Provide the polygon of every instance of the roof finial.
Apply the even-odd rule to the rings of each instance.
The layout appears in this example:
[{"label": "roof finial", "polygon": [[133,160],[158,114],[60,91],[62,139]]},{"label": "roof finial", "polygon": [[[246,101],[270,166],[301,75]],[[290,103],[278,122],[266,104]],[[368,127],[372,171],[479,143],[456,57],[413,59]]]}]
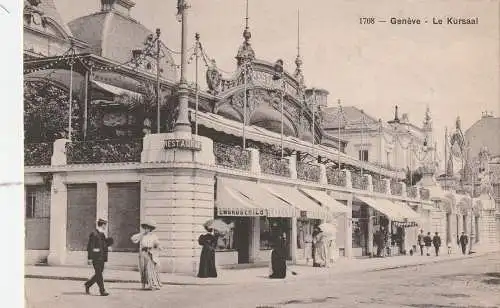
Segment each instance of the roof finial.
[{"label": "roof finial", "polygon": [[249,41],[251,37],[251,33],[249,30],[249,22],[248,24],[249,18],[249,1],[247,0],[246,1],[245,25],[245,27],[243,34],[244,41],[243,43],[240,47],[239,49],[236,57],[238,66],[240,66],[245,60],[252,61],[255,59],[255,54],[253,50]]},{"label": "roof finial", "polygon": [[298,81],[301,88],[305,88],[304,76],[303,75],[301,65],[302,67],[303,62],[300,55],[300,12],[301,11],[297,10],[297,54],[295,62],[296,66],[295,73],[294,71],[294,76],[297,80]]}]

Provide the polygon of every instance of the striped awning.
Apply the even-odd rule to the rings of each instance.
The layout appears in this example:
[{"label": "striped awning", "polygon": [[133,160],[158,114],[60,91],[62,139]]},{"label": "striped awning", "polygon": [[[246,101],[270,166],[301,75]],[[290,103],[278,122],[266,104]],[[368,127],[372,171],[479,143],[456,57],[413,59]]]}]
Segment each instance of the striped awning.
[{"label": "striped awning", "polygon": [[301,191],[321,204],[325,207],[326,207],[333,213],[347,213],[349,210],[349,208],[332,197],[327,194],[326,192],[322,191],[300,188]]},{"label": "striped awning", "polygon": [[262,185],[248,180],[240,180],[225,178],[217,178],[217,195],[216,204],[218,216],[244,216],[249,217],[256,216],[279,217],[294,217],[296,214],[296,209],[289,203],[273,194]]},{"label": "striped awning", "polygon": [[300,212],[300,216],[305,218],[318,219],[326,219],[329,215],[329,209],[321,206],[306,196],[296,188],[291,186],[287,186],[275,184],[263,184],[271,193],[280,198],[291,204]]}]

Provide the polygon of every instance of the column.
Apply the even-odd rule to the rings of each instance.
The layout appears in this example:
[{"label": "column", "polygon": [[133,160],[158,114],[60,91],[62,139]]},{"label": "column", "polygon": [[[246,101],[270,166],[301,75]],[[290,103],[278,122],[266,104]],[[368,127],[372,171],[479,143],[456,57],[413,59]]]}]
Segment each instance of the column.
[{"label": "column", "polygon": [[291,155],[291,156],[287,158],[289,163],[290,174],[290,178],[293,179],[297,179],[297,167],[296,169],[297,164],[297,160],[295,155]]},{"label": "column", "polygon": [[350,259],[351,257],[352,259],[352,198],[347,201],[348,212],[346,214],[345,225],[346,223],[345,230],[345,237],[344,241],[345,241],[344,247],[345,251],[345,257]]},{"label": "column", "polygon": [[96,220],[100,218],[107,220],[108,220],[108,186],[106,182],[99,182],[97,183],[96,210]]},{"label": "column", "polygon": [[[181,273],[196,275],[198,268],[201,249],[198,243],[198,237],[205,232],[203,225],[206,221],[214,217],[215,199],[215,172],[208,167],[214,165],[213,142],[208,138],[200,136],[192,137],[190,133],[182,132],[164,134],[152,134],[145,136],[141,161],[145,163],[169,163],[154,169],[146,169],[142,180],[144,189],[141,195],[142,212],[145,219],[153,219],[157,224],[156,232],[161,242],[167,249],[161,252],[160,258],[162,272]],[[177,141],[174,148],[165,149],[165,141],[170,139],[185,140],[184,144]],[[191,146],[193,142],[198,144]]]},{"label": "column", "polygon": [[296,264],[297,258],[297,219],[296,217],[292,217],[291,220],[291,238],[289,239],[290,243],[291,255],[293,265],[294,264]]},{"label": "column", "polygon": [[250,153],[250,172],[254,173],[255,174],[259,174],[261,173],[260,160],[260,153],[258,149],[253,148],[249,148],[247,149]]},{"label": "column", "polygon": [[252,217],[251,220],[251,229],[249,257],[249,262],[251,263],[255,263],[257,262],[259,258],[260,246],[260,217]]},{"label": "column", "polygon": [[50,221],[50,246],[48,258],[48,265],[61,265],[65,264],[66,254],[66,239],[67,217],[67,189],[62,177],[60,174],[54,174],[52,179],[51,194]]},{"label": "column", "polygon": [[373,217],[374,213],[372,208],[368,206],[368,234],[367,243],[368,248],[367,252],[369,256],[372,256],[373,254],[373,238],[374,234],[373,227]]}]

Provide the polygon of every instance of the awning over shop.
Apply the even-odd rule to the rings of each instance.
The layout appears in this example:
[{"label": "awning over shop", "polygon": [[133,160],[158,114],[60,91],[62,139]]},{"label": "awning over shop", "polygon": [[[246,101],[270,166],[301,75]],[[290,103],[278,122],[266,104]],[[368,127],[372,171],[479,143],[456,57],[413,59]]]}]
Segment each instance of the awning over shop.
[{"label": "awning over shop", "polygon": [[393,203],[385,199],[378,199],[376,200],[368,197],[362,196],[356,196],[355,198],[362,202],[366,203],[366,204],[385,215],[390,219],[396,221],[400,221],[404,220],[404,217],[399,212],[396,208],[396,206],[391,206],[395,203]]},{"label": "awning over shop", "polygon": [[216,203],[218,216],[256,216],[279,217],[293,217],[296,211],[293,206],[270,192],[262,185],[251,181],[222,178],[217,178],[217,198]]},{"label": "awning over shop", "polygon": [[101,89],[114,95],[124,95],[122,94],[128,95],[134,97],[139,97],[143,96],[139,93],[125,89],[111,85],[97,81],[93,80],[92,82],[94,86]]},{"label": "awning over shop", "polygon": [[349,210],[349,208],[332,197],[327,194],[326,192],[313,190],[310,189],[300,188],[301,191],[321,204],[329,209],[331,212],[336,213],[347,213]]},{"label": "awning over shop", "polygon": [[416,212],[412,209],[406,204],[402,202],[395,201],[395,202],[390,201],[388,202],[394,203],[397,207],[397,208],[403,217],[413,221],[419,221],[421,218],[421,216]]},{"label": "awning over shop", "polygon": [[297,189],[293,187],[275,184],[263,184],[271,193],[280,198],[291,204],[299,210],[301,218],[302,217],[314,219],[326,219],[328,216],[328,208],[322,207],[318,204],[306,196],[301,192]]}]

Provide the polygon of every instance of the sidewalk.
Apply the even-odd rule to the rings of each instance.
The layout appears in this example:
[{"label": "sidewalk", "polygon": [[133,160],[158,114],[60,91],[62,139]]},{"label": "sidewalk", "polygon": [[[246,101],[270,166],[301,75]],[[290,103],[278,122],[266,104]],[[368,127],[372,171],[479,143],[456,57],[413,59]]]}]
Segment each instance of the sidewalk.
[{"label": "sidewalk", "polygon": [[[402,256],[382,258],[354,259],[340,259],[333,265],[329,268],[314,268],[310,265],[293,265],[289,266],[290,270],[297,272],[298,276],[287,275],[286,279],[291,281],[306,277],[316,277],[333,278],[337,275],[341,274],[362,272],[377,271],[443,262],[472,258],[482,256],[492,252],[485,252],[483,253],[475,253],[471,255],[445,255],[437,257],[433,256]],[[268,281],[266,282],[283,281],[267,279],[269,269],[265,267],[258,268],[232,269],[218,269],[219,277],[214,279],[202,279],[192,276],[180,274],[162,273],[160,278],[164,284],[171,285],[222,285],[243,284]],[[92,267],[72,267],[66,266],[62,267],[44,266],[25,266],[25,278],[52,279],[65,280],[86,281],[93,273]],[[106,269],[104,273],[106,282],[139,283],[139,273],[136,271]]]}]

